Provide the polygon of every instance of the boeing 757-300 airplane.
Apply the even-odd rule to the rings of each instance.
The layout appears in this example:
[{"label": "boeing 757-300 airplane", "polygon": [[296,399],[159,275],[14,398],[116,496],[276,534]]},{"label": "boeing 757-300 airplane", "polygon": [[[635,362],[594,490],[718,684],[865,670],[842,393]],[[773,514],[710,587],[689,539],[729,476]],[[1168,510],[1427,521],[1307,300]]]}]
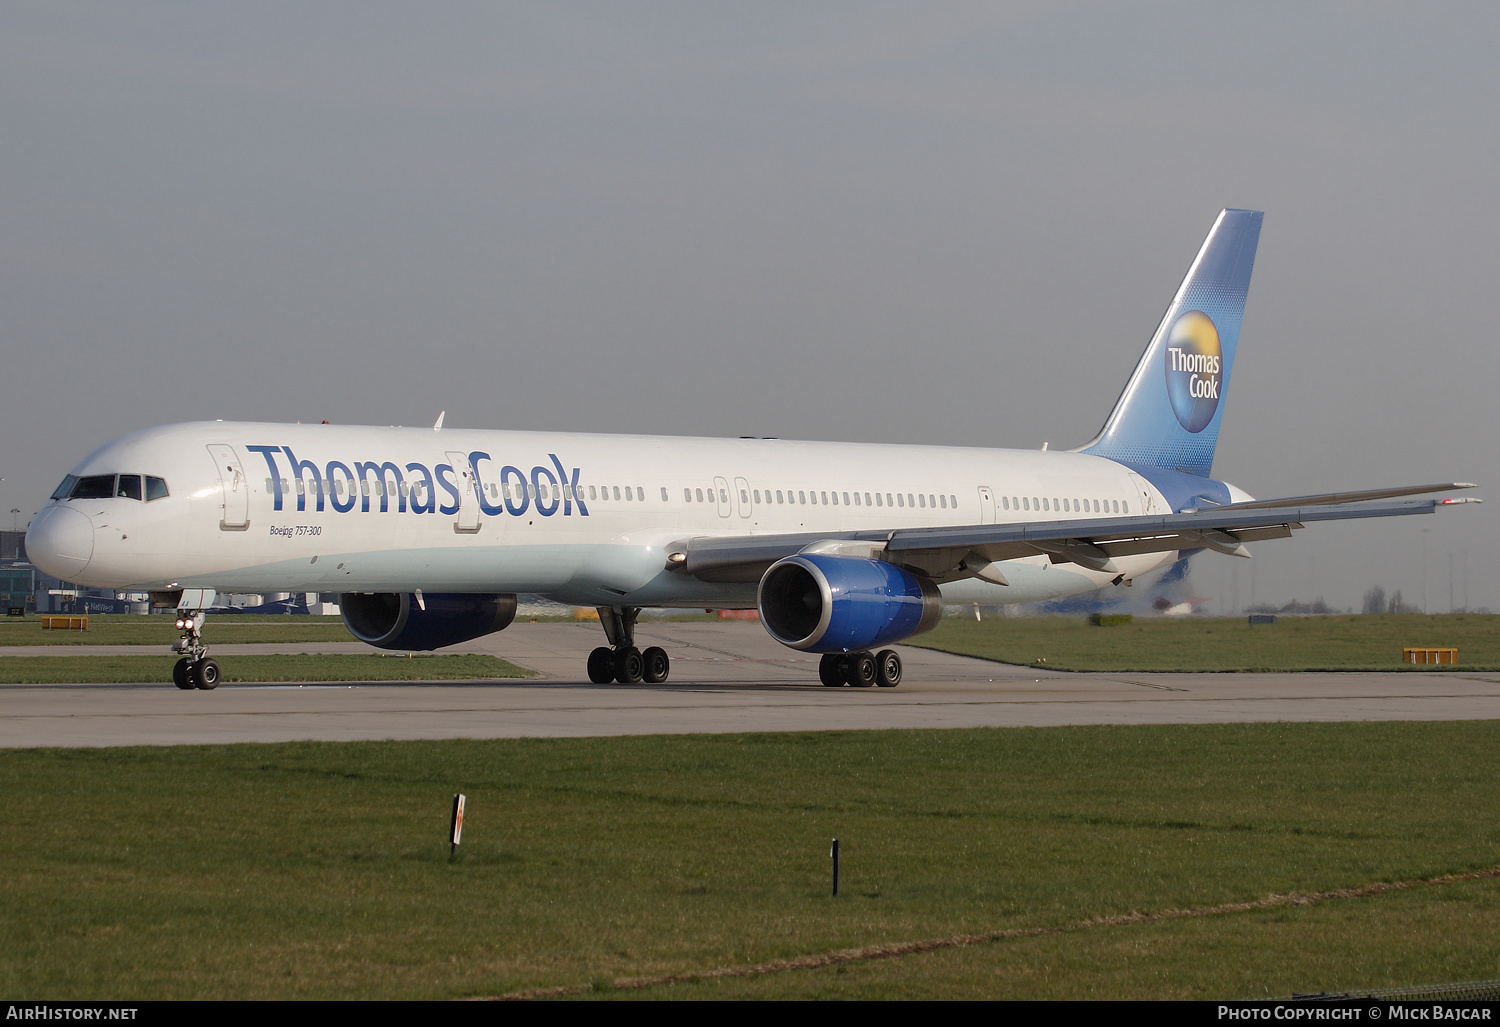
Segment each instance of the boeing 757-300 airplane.
[{"label": "boeing 757-300 airplane", "polygon": [[218,592],[337,592],[344,621],[355,638],[387,650],[432,650],[506,628],[522,592],[598,609],[609,645],[592,651],[586,668],[592,682],[663,682],[671,670],[665,651],[633,645],[635,618],[642,607],[758,608],[764,628],[786,647],[820,654],[824,685],[896,686],[902,662],[889,645],[932,628],[946,604],[1029,602],[1120,585],[1200,549],[1246,557],[1248,542],[1283,537],[1310,521],[1422,514],[1464,500],[1410,497],[1470,487],[1452,483],[1259,501],[1210,474],[1262,220],[1260,211],[1221,211],[1098,437],[1077,451],[1049,451],[494,431],[427,429],[209,422],[149,428],[106,443],[73,468],[28,528],[27,553],[48,574],[92,587],[148,589],[178,610],[177,686],[213,689],[220,673],[203,640],[204,619]]}]

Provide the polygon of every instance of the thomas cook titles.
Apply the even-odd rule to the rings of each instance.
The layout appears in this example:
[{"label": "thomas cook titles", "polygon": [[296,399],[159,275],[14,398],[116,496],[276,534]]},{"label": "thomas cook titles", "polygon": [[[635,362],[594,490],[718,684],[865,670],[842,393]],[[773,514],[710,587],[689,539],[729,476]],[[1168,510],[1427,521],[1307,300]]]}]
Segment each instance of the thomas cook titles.
[{"label": "thomas cook titles", "polygon": [[1164,368],[1168,395],[1173,412],[1180,425],[1191,434],[1201,432],[1212,420],[1220,403],[1223,378],[1223,357],[1218,331],[1212,319],[1202,311],[1192,310],[1181,314],[1173,324],[1166,342]]},{"label": "thomas cook titles", "polygon": [[[530,509],[542,516],[589,516],[579,485],[580,468],[566,469],[556,454],[548,454],[550,465],[536,465],[528,471],[514,465],[497,466],[489,453],[478,451],[468,454],[467,467],[444,463],[426,464],[372,460],[326,461],[299,458],[289,446],[249,445],[244,448],[265,458],[268,474],[266,486],[273,499],[273,510],[282,511],[295,495],[296,511],[332,509],[337,512],[371,512],[373,505],[379,512],[455,514],[459,509],[463,490],[468,487],[478,497],[480,511],[489,516],[504,514],[520,516]],[[462,482],[472,467],[475,480],[470,485]]]}]

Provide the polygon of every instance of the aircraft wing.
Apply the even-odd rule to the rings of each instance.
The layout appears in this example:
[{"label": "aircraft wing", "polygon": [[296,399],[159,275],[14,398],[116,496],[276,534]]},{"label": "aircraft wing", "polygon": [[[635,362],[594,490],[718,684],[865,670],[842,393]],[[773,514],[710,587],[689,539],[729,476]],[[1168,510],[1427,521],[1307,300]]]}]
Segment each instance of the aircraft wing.
[{"label": "aircraft wing", "polygon": [[1480,500],[1399,497],[1471,487],[1467,482],[1261,501],[1195,509],[1173,514],[1094,517],[1018,523],[861,530],[834,532],[690,538],[668,546],[668,568],[709,581],[756,581],[773,562],[803,551],[884,558],[942,582],[977,576],[1003,583],[1003,575],[989,564],[1046,554],[1053,563],[1071,562],[1096,571],[1114,571],[1114,557],[1140,554],[1206,548],[1233,555],[1249,556],[1244,543],[1287,536],[1308,522],[1428,514],[1441,507]]}]

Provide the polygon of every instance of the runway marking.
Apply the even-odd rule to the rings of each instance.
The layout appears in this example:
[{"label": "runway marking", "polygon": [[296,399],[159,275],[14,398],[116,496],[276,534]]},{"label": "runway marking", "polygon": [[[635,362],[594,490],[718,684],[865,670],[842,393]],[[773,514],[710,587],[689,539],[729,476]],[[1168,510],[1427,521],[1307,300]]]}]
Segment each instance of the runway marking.
[{"label": "runway marking", "polygon": [[1188,689],[1178,688],[1154,682],[1123,679],[1117,679],[1124,683],[1134,685],[1172,692],[1188,692]]},{"label": "runway marking", "polygon": [[[615,989],[632,990],[696,981],[746,977],[892,958],[954,948],[968,947],[1018,939],[1053,936],[1098,928],[1133,926],[1298,906],[1311,906],[1329,902],[1372,897],[1388,893],[1500,878],[1500,866],[1471,872],[1398,882],[1380,882],[1329,891],[1274,894],[1258,900],[1191,908],[1129,913],[1092,918],[1061,925],[1006,929],[978,934],[957,935],[900,943],[881,944],[752,964],[651,976],[614,979]],[[493,997],[488,1000],[529,1000],[568,996],[589,991],[591,983],[520,990]]]},{"label": "runway marking", "polygon": [[[718,654],[736,662],[746,662],[772,664],[810,664],[818,661],[803,658],[782,657],[778,658],[759,658],[747,657],[741,654],[659,634],[646,633],[648,637],[691,649],[697,649]],[[672,659],[693,660],[702,658],[688,657],[673,657]]]}]

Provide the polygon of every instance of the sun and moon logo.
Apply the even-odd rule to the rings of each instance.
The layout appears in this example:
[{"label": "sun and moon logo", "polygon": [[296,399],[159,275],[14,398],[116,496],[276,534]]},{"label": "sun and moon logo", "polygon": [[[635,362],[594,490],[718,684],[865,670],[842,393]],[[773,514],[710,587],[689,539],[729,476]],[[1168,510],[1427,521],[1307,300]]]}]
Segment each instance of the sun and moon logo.
[{"label": "sun and moon logo", "polygon": [[1192,433],[1199,433],[1210,423],[1219,405],[1223,381],[1223,361],[1219,334],[1212,320],[1203,311],[1191,310],[1180,315],[1170,329],[1165,350],[1165,371],[1167,391],[1174,414],[1183,428]]}]

